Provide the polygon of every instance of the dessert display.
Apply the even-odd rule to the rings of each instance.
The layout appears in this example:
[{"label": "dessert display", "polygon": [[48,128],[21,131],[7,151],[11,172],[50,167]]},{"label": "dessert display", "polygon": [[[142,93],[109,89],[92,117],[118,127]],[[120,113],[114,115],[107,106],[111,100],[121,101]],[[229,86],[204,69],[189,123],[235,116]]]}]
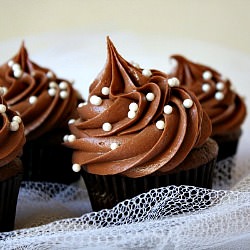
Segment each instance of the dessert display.
[{"label": "dessert display", "polygon": [[62,138],[68,130],[68,121],[74,118],[74,114],[78,101],[78,94],[70,82],[64,79],[58,78],[54,72],[47,68],[42,67],[30,60],[29,55],[23,43],[21,48],[15,56],[0,67],[0,86],[4,93],[4,97],[8,105],[20,115],[24,124],[27,141],[24,147],[22,159],[24,167],[24,180],[41,181],[65,183],[70,183],[78,179],[79,175],[71,172],[71,159],[72,153],[71,149],[62,146]]},{"label": "dessert display", "polygon": [[15,112],[8,108],[7,104],[3,98],[4,91],[3,88],[0,88],[0,145],[1,143],[0,152],[0,232],[13,230],[14,226],[17,200],[23,171],[22,163],[20,157],[22,153],[22,149],[25,142],[24,127],[21,119],[19,115]]},{"label": "dessert display", "polygon": [[88,99],[86,103],[80,103],[77,109],[78,118],[69,124],[70,132],[65,138],[65,146],[73,149],[73,170],[82,174],[88,191],[93,210],[97,211],[103,208],[109,208],[121,201],[154,188],[170,185],[192,185],[202,187],[211,188],[213,169],[218,152],[217,143],[209,137],[212,131],[211,121],[208,116],[203,110],[200,103],[195,95],[184,87],[179,86],[179,80],[158,70],[141,68],[135,63],[129,63],[118,53],[110,39],[107,37],[107,48],[108,54],[106,63],[104,68],[90,86]]},{"label": "dessert display", "polygon": [[206,111],[210,118],[212,123],[212,132],[211,137],[217,142],[219,146],[218,161],[234,156],[236,154],[239,140],[242,133],[242,125],[246,117],[247,112],[245,103],[242,97],[233,89],[231,81],[223,76],[223,75],[212,68],[201,64],[195,63],[180,55],[174,55],[170,57],[175,60],[176,60],[177,64],[172,71],[171,76],[179,79],[181,86],[184,86],[195,93],[205,111]]}]

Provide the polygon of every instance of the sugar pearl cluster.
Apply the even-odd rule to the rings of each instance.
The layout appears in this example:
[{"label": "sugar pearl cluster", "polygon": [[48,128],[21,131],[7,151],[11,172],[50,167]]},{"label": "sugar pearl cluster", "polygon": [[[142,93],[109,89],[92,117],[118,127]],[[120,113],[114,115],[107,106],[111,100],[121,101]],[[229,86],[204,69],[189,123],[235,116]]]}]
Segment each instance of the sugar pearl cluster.
[{"label": "sugar pearl cluster", "polygon": [[[11,121],[10,124],[10,131],[17,131],[19,129],[19,125],[22,121],[20,117],[21,116],[16,116],[18,115],[14,116],[13,116]],[[3,104],[0,104],[0,113],[2,113],[2,114],[6,112],[7,111],[7,107]]]},{"label": "sugar pearl cluster", "polygon": [[56,95],[58,89],[58,87],[60,92],[59,94],[61,99],[65,99],[67,98],[69,94],[67,90],[68,88],[68,83],[66,81],[62,81],[58,84],[57,82],[53,81],[52,80],[49,84],[48,94],[52,97]]},{"label": "sugar pearl cluster", "polygon": [[63,138],[64,143],[65,142],[74,142],[76,140],[76,136],[72,134],[67,135],[69,134],[65,135]]},{"label": "sugar pearl cluster", "polygon": [[[101,97],[96,95],[92,95],[89,100],[92,105],[100,106],[101,105],[103,101]],[[108,87],[103,87],[101,90],[102,95],[107,96],[108,96],[110,92],[110,88]]]},{"label": "sugar pearl cluster", "polygon": [[130,102],[128,114],[128,118],[132,119],[135,118],[139,107],[137,103],[133,102],[131,104]]},{"label": "sugar pearl cluster", "polygon": [[13,74],[15,78],[20,78],[22,76],[23,72],[22,68],[21,70],[21,65],[17,63],[16,63],[12,60],[11,59],[8,63],[8,66],[12,68]]},{"label": "sugar pearl cluster", "polygon": [[[188,109],[192,107],[193,106],[193,102],[192,100],[188,98],[183,101],[183,106]],[[163,110],[164,114],[169,115],[173,112],[173,107],[170,105],[165,105]],[[156,123],[156,127],[160,130],[164,129],[165,127],[165,122],[162,120],[158,120]]]},{"label": "sugar pearl cluster", "polygon": [[171,77],[173,78],[169,78],[168,81],[168,85],[171,87],[178,87],[180,84],[179,79],[175,77]]},{"label": "sugar pearl cluster", "polygon": [[19,125],[22,121],[20,117],[19,116],[15,116],[11,119],[13,120],[10,122],[10,130],[13,131],[17,131],[19,129]]},{"label": "sugar pearl cluster", "polygon": [[[131,102],[129,105],[128,118],[131,119],[135,118],[139,108],[138,104],[135,102]],[[103,102],[102,98],[100,96],[96,95],[92,95],[89,99],[89,100],[92,105],[100,106]],[[174,77],[167,80],[170,87],[176,87],[180,85],[179,80]],[[104,122],[102,125],[102,130],[106,132],[110,132],[113,128],[112,124],[108,122]],[[188,109],[192,107],[193,106],[193,102],[190,98],[183,100],[183,106]],[[169,105],[165,105],[163,110],[164,114],[170,115],[173,111],[173,107],[172,106],[168,104]],[[162,130],[165,128],[165,124],[164,120],[158,120],[155,124],[157,128],[157,129]],[[152,102],[155,98],[155,94],[152,92],[148,92],[145,96],[145,97],[148,102]],[[65,135],[63,139],[64,139],[65,142],[72,142],[76,139],[74,135]],[[72,166],[73,171],[78,172],[81,170],[81,165],[75,162]],[[118,142],[111,142],[110,145],[110,149],[113,150],[117,149],[120,145]],[[110,91],[108,87],[103,87],[101,90],[101,94],[104,95],[109,95],[109,91]],[[150,70],[150,72],[145,70],[144,73],[145,75],[149,76],[152,74]],[[82,107],[88,103],[80,103],[77,107]],[[71,120],[70,119],[69,124],[71,124],[75,122],[75,120]]]},{"label": "sugar pearl cluster", "polygon": [[[215,99],[219,101],[219,100],[223,100],[224,98],[224,93],[222,91],[224,90],[225,86],[226,85],[222,82],[217,82],[215,86],[217,91],[216,92],[214,96]],[[207,81],[211,80],[213,76],[212,73],[213,72],[208,71],[204,71],[202,75],[203,79],[203,80]],[[208,82],[204,82],[202,85],[202,91],[205,92],[209,92],[211,88],[210,84]]]},{"label": "sugar pearl cluster", "polygon": [[[76,136],[72,134],[67,135],[69,134],[65,135],[63,138],[64,143],[65,142],[74,142],[76,140]],[[76,163],[72,165],[72,170],[75,172],[79,172],[81,170],[81,166],[78,164]],[[75,122],[75,120],[74,119],[70,119],[68,123],[70,124]]]}]

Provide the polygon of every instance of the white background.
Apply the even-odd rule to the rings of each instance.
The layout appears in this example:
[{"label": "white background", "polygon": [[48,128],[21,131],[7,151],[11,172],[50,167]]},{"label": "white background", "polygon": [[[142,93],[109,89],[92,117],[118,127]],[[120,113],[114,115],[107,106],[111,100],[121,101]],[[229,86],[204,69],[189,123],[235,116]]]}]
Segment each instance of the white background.
[{"label": "white background", "polygon": [[48,32],[53,32],[77,29],[88,29],[90,28],[94,31],[103,31],[107,33],[114,30],[123,31],[133,31],[137,33],[153,35],[160,34],[177,37],[196,39],[217,44],[250,53],[250,34],[249,30],[250,18],[249,12],[250,8],[250,0],[244,0],[142,0],[41,0],[0,0],[0,41],[5,41],[11,38],[19,37],[24,38],[30,35],[36,35]]}]

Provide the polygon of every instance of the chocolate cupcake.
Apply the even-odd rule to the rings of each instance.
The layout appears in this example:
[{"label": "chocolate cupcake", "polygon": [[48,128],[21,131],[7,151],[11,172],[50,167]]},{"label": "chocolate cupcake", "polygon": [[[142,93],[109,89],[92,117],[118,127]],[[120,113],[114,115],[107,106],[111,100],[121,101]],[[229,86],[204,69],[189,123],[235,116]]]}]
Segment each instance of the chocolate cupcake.
[{"label": "chocolate cupcake", "polygon": [[72,173],[71,168],[71,164],[72,150],[62,146],[63,136],[68,133],[68,121],[74,118],[74,113],[78,103],[78,94],[69,81],[57,77],[56,74],[49,69],[38,66],[37,64],[30,60],[24,44],[23,43],[17,55],[0,67],[0,85],[4,90],[4,96],[8,104],[11,108],[19,113],[24,123],[27,142],[24,147],[22,159],[24,166],[24,180],[69,183],[76,181],[80,175],[76,173]]},{"label": "chocolate cupcake", "polygon": [[208,116],[204,113],[198,100],[193,93],[179,86],[168,84],[174,79],[169,79],[166,74],[157,70],[142,69],[127,62],[119,54],[108,37],[107,41],[108,51],[108,58],[104,69],[91,85],[88,101],[85,105],[78,107],[79,119],[69,125],[73,139],[64,144],[74,149],[73,156],[73,170],[81,172],[86,184],[93,210],[97,211],[103,208],[109,208],[121,201],[154,188],[166,186],[172,184],[179,185],[184,184],[210,188],[213,168],[218,150],[216,142],[208,138],[211,132],[211,124]]},{"label": "chocolate cupcake", "polygon": [[3,88],[0,88],[0,141],[1,145],[0,150],[0,232],[13,230],[14,226],[17,200],[23,171],[22,163],[20,157],[22,152],[22,148],[25,142],[24,127],[20,117],[17,114],[17,113],[9,109],[7,105],[2,96],[3,92]]},{"label": "chocolate cupcake", "polygon": [[195,93],[205,111],[206,111],[210,118],[212,123],[212,133],[211,137],[217,142],[219,146],[218,161],[225,159],[229,157],[233,157],[236,153],[239,140],[242,133],[242,125],[246,116],[246,106],[243,99],[234,91],[230,80],[224,77],[218,72],[210,67],[201,64],[195,63],[180,55],[174,55],[170,57],[175,60],[177,63],[170,76],[175,77],[179,80],[181,86],[184,86]]}]

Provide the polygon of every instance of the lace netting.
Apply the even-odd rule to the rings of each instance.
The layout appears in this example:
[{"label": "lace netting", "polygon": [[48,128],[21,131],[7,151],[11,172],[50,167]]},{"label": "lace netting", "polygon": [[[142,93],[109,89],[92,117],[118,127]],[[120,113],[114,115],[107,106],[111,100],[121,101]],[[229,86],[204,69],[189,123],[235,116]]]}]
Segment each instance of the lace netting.
[{"label": "lace netting", "polygon": [[247,161],[239,166],[234,158],[228,158],[217,165],[215,172],[214,190],[205,189],[189,186],[171,186],[155,189],[120,203],[112,209],[92,212],[86,189],[82,180],[69,186],[60,184],[27,182],[22,183],[17,210],[16,227],[14,231],[0,234],[1,249],[101,249],[140,249],[250,249],[250,169]]}]

